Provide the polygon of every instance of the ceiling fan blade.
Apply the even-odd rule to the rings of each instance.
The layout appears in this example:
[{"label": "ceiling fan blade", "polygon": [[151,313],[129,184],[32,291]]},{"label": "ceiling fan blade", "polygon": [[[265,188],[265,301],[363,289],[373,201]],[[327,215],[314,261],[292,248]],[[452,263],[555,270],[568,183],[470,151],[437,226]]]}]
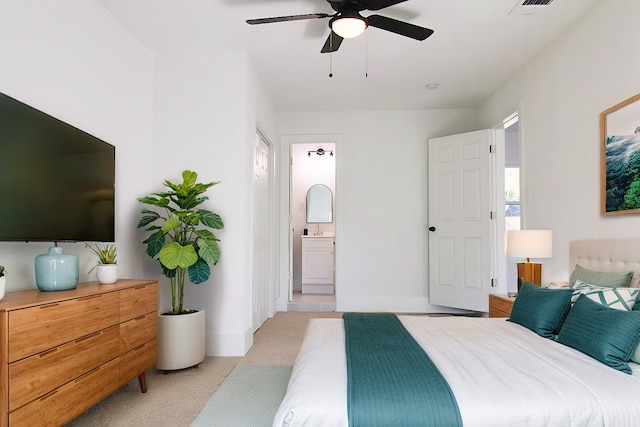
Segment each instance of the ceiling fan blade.
[{"label": "ceiling fan blade", "polygon": [[367,10],[380,10],[393,5],[407,1],[408,0],[364,0],[364,4]]},{"label": "ceiling fan blade", "polygon": [[296,15],[273,17],[268,18],[250,19],[245,21],[251,25],[260,24],[289,21],[302,20],[312,19],[327,18],[333,16],[328,14],[322,13],[315,13],[309,14]]},{"label": "ceiling fan blade", "polygon": [[366,18],[368,25],[418,40],[424,40],[433,34],[433,30],[408,23],[383,16],[377,15],[372,15]]},{"label": "ceiling fan blade", "polygon": [[334,52],[338,50],[343,40],[343,38],[334,32],[332,31],[329,35],[320,53],[327,53]]}]

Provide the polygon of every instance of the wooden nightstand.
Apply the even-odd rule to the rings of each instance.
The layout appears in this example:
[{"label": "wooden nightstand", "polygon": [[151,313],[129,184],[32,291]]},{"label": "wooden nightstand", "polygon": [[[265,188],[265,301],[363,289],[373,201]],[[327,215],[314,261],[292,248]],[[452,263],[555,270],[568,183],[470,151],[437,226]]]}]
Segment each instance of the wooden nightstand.
[{"label": "wooden nightstand", "polygon": [[509,317],[516,297],[510,297],[506,295],[499,295],[489,294],[489,317],[502,318]]}]

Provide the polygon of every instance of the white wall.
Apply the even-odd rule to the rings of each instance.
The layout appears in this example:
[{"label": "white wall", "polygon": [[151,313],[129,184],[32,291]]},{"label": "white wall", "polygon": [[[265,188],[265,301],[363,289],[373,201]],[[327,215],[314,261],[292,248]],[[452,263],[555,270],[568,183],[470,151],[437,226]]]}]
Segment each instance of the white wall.
[{"label": "white wall", "polygon": [[[73,0],[62,2],[3,0],[0,4],[0,55],[2,62],[0,69],[0,91],[108,142],[116,147],[116,236],[120,277],[141,278],[142,246],[135,233],[139,209],[136,199],[151,181],[153,70],[153,55],[97,1]],[[7,291],[35,288],[34,257],[47,251],[49,243],[6,243],[0,243],[0,263],[7,267]],[[89,277],[88,271],[97,260],[81,243],[61,244],[66,252],[80,255],[80,281],[95,280],[94,273]],[[7,206],[2,206],[2,215],[7,214]]]},{"label": "white wall", "polygon": [[[301,134],[316,135],[331,134],[340,135],[336,145],[336,302],[338,311],[361,310],[366,311],[381,310],[407,312],[439,311],[428,304],[427,269],[427,144],[429,138],[476,129],[474,110],[431,110],[427,111],[388,111],[284,112],[278,115],[278,125],[283,150],[288,149],[282,141],[288,141]],[[281,242],[287,243],[287,204],[281,201]],[[288,181],[281,177],[281,197],[288,195]],[[281,295],[286,295],[286,280],[281,280]],[[286,262],[286,250],[281,248],[281,262]],[[286,305],[281,297],[279,304],[281,308]]]},{"label": "white wall", "polygon": [[[273,140],[276,131],[275,111],[245,53],[183,50],[179,52],[163,51],[153,54],[97,1],[74,0],[62,3],[0,1],[0,37],[11,42],[0,44],[4,67],[0,67],[0,90],[100,138],[116,146],[116,241],[119,253],[120,277],[163,278],[157,264],[144,254],[144,233],[136,228],[142,206],[136,198],[161,189],[164,179],[179,180],[181,171],[187,168],[197,171],[202,181],[222,181],[210,190],[207,207],[222,215],[226,227],[217,235],[221,239],[222,257],[208,284],[189,286],[186,303],[207,310],[207,355],[243,355],[252,344],[251,323],[252,172],[253,146],[256,124]],[[8,291],[35,287],[34,257],[47,251],[48,243],[0,243],[0,261],[8,270]],[[81,254],[81,280],[93,279],[86,274],[95,261],[82,243],[62,245],[66,252]],[[161,285],[161,307],[168,306],[167,288]],[[274,282],[277,273],[274,260]]]},{"label": "white wall", "polygon": [[543,261],[543,282],[568,280],[568,242],[576,239],[610,237],[638,237],[640,215],[630,214],[604,217],[600,215],[600,159],[599,114],[606,109],[640,92],[637,18],[640,14],[640,3],[636,0],[601,0],[540,55],[491,96],[479,110],[483,127],[492,126],[517,108],[521,109],[520,119],[522,138],[524,228],[551,228],[554,233],[554,258]]},{"label": "white wall", "polygon": [[[253,150],[257,122],[268,132],[274,128],[272,109],[245,54],[240,52],[208,50],[164,50],[156,53],[155,74],[154,142],[153,175],[155,184],[148,191],[160,191],[163,180],[180,181],[181,170],[188,169],[198,172],[200,182],[221,181],[207,192],[210,199],[204,206],[221,215],[226,226],[215,234],[221,241],[221,258],[208,281],[200,285],[186,284],[185,303],[187,308],[206,309],[207,355],[230,356],[243,356],[252,344],[251,322],[253,199]],[[156,262],[149,262],[147,276],[160,277],[160,269]],[[169,302],[168,288],[164,286],[161,301],[166,308]],[[161,276],[162,283],[169,280]]]}]

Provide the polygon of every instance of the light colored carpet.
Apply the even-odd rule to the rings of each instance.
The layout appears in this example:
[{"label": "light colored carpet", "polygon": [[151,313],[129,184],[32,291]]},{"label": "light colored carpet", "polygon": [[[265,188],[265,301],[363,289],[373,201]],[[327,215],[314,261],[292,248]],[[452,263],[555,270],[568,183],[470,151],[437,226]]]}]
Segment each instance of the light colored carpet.
[{"label": "light colored carpet", "polygon": [[206,427],[213,426],[236,427],[270,427],[278,407],[285,393],[292,368],[291,366],[262,366],[240,365],[235,368],[205,405],[190,427]]}]

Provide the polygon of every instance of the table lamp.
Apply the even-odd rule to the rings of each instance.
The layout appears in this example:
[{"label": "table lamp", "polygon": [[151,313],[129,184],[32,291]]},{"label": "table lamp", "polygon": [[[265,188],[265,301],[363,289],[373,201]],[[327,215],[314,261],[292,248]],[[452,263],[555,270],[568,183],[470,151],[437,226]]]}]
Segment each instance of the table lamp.
[{"label": "table lamp", "polygon": [[552,258],[552,230],[509,230],[507,233],[507,257],[526,258],[526,261],[517,264],[518,292],[524,282],[529,282],[540,287],[541,283],[541,264],[529,262],[530,258]]}]

